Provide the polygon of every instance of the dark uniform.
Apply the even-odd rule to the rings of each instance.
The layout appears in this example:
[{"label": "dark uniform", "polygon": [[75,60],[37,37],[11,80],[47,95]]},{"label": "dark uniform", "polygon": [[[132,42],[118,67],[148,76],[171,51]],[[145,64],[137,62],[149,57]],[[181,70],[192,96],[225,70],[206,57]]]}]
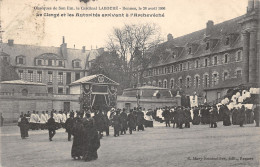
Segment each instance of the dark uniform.
[{"label": "dark uniform", "polygon": [[211,128],[216,128],[217,126],[218,116],[218,112],[216,107],[214,106],[210,111],[210,123],[211,127],[210,125]]},{"label": "dark uniform", "polygon": [[130,113],[127,117],[127,120],[129,129],[129,133],[132,134],[132,130],[136,127],[135,120],[135,116],[131,110]]},{"label": "dark uniform", "polygon": [[48,119],[47,125],[49,133],[49,140],[52,141],[52,139],[56,133],[55,129],[56,131],[56,125],[55,121],[53,117],[53,112],[51,115],[51,118]]},{"label": "dark uniform", "polygon": [[144,131],[144,125],[143,127],[144,121],[144,113],[143,112],[139,110],[137,113],[137,126],[138,126],[137,130],[139,131],[140,130]]},{"label": "dark uniform", "polygon": [[94,119],[90,117],[90,114],[86,114],[86,117],[82,120],[84,128],[84,135],[83,152],[83,158],[85,161],[89,161],[94,160],[98,158],[97,150],[99,149],[100,145],[100,140],[97,129],[96,128]]},{"label": "dark uniform", "polygon": [[74,114],[71,113],[70,116],[71,117],[67,119],[64,126],[65,126],[66,131],[68,134],[68,141],[71,141],[71,137],[73,126],[74,119],[73,121]]},{"label": "dark uniform", "polygon": [[29,127],[29,123],[26,117],[24,116],[26,115],[22,115],[21,114],[20,119],[18,123],[19,128],[20,127],[21,138],[24,139],[27,137],[29,137],[28,133]]},{"label": "dark uniform", "polygon": [[190,109],[189,108],[185,108],[184,110],[185,122],[185,128],[190,128],[190,122],[192,121]]},{"label": "dark uniform", "polygon": [[81,156],[83,156],[83,144],[84,134],[83,136],[84,129],[82,121],[82,117],[81,119],[78,114],[77,117],[73,119],[73,123],[72,134],[74,136],[73,141],[71,152],[71,154],[72,158],[77,159],[81,159]]},{"label": "dark uniform", "polygon": [[114,131],[114,137],[115,137],[119,136],[119,132],[121,128],[120,118],[119,115],[119,110],[118,112],[117,110],[116,115],[114,115],[112,121],[113,121]]},{"label": "dark uniform", "polygon": [[199,125],[200,123],[199,109],[198,107],[195,107],[193,111],[193,115],[194,113],[192,123],[194,125]]},{"label": "dark uniform", "polygon": [[123,108],[123,111],[120,115],[121,129],[121,135],[126,134],[127,126],[127,115],[124,110]]},{"label": "dark uniform", "polygon": [[245,121],[245,107],[243,106],[238,110],[239,112],[239,123],[240,127],[243,127],[243,125]]},{"label": "dark uniform", "polygon": [[166,107],[162,114],[163,118],[164,117],[166,125],[166,127],[169,126],[170,128],[170,124],[171,114],[168,108]]},{"label": "dark uniform", "polygon": [[96,113],[94,117],[92,118],[94,118],[96,127],[99,134],[99,136],[101,139],[103,135],[103,131],[105,130],[105,119],[103,113],[100,111],[97,112],[99,113]]},{"label": "dark uniform", "polygon": [[182,108],[183,107],[179,107],[177,110],[178,127],[181,129],[182,129],[182,126],[185,120],[185,117],[184,112]]}]

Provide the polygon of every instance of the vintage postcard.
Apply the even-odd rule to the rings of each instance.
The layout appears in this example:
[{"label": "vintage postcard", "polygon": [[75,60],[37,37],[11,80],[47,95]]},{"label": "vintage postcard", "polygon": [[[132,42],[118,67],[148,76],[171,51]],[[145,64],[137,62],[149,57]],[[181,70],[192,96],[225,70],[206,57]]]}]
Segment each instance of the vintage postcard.
[{"label": "vintage postcard", "polygon": [[236,166],[260,166],[259,100],[260,88],[259,82],[260,30],[260,0],[18,0],[0,0],[0,135],[0,166],[6,167],[21,166],[45,167],[50,166],[94,166],[143,167],[178,166],[182,167],[193,166],[205,167]]}]

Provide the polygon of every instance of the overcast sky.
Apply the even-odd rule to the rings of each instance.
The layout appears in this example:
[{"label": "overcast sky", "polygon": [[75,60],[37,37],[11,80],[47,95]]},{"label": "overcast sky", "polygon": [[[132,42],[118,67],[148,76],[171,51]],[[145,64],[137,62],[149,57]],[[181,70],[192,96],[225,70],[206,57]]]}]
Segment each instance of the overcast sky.
[{"label": "overcast sky", "polygon": [[[180,36],[205,28],[207,20],[213,20],[215,24],[240,16],[245,14],[248,0],[100,0],[86,4],[78,2],[80,0],[18,0],[14,1],[6,0],[2,0],[1,7],[1,15],[3,34],[3,42],[7,42],[8,39],[14,39],[14,43],[19,44],[50,46],[59,46],[62,41],[62,36],[64,36],[69,48],[81,48],[85,45],[87,49],[105,46],[109,34],[111,34],[113,27],[121,27],[125,24],[152,23],[158,24],[161,28],[161,33],[165,40],[168,33],[170,33],[175,37]],[[35,17],[36,13],[92,13],[88,11],[52,11],[43,11],[34,9],[35,6],[44,7],[51,7],[58,6],[65,7],[69,6],[74,7],[96,7],[109,6],[128,7],[166,7],[166,11],[124,11],[120,10],[116,11],[91,11],[95,13],[165,13],[165,17],[159,18],[113,18],[59,17],[55,18],[51,17]]]}]

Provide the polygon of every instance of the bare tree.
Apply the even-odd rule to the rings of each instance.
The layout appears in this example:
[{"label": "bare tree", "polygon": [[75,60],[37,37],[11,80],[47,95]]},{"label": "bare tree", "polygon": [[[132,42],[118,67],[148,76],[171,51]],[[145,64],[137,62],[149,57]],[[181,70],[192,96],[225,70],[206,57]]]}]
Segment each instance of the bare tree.
[{"label": "bare tree", "polygon": [[114,28],[112,35],[110,35],[107,48],[111,51],[116,51],[121,57],[124,62],[124,70],[130,79],[133,72],[133,67],[140,69],[140,71],[143,75],[143,72],[149,65],[151,63],[153,54],[152,53],[154,49],[162,40],[160,37],[160,28],[155,24],[151,24],[147,23],[148,24],[135,24],[125,25],[122,29]]}]

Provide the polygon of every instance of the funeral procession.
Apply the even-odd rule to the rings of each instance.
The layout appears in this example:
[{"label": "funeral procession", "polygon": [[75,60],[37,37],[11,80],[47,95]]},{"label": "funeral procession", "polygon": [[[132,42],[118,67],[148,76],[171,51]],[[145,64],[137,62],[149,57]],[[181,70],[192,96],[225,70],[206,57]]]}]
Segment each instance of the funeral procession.
[{"label": "funeral procession", "polygon": [[[48,166],[67,167],[91,166],[96,167],[106,166],[113,167],[180,167],[229,167],[233,166],[244,167],[260,167],[260,0],[195,0],[178,1],[174,0],[153,0],[149,3],[144,0],[120,0],[113,2],[105,0],[94,1],[76,0],[67,1],[39,0],[24,0],[14,3],[4,0],[0,0],[0,7],[0,134],[0,167],[44,167]],[[44,12],[58,14],[56,18],[43,16]],[[72,17],[73,11],[89,17]],[[99,15],[111,15],[111,17],[101,18],[94,17],[95,13]],[[103,10],[104,5],[111,10]],[[113,16],[122,14],[122,18]]]}]

